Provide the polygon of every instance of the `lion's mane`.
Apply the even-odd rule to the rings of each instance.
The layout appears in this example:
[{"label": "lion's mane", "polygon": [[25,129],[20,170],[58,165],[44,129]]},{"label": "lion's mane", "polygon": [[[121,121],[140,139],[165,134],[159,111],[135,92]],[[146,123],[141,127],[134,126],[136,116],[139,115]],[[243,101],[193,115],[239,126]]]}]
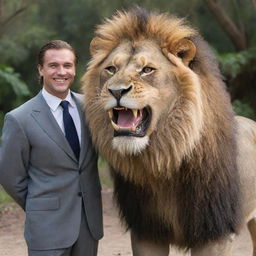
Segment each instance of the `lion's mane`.
[{"label": "lion's mane", "polygon": [[[111,165],[113,172],[115,197],[120,210],[120,215],[124,219],[128,229],[130,229],[140,237],[157,241],[167,241],[181,247],[190,248],[218,239],[237,231],[240,220],[240,200],[239,181],[236,160],[237,152],[235,138],[235,128],[234,116],[228,95],[213,54],[198,32],[187,25],[184,20],[164,14],[149,13],[141,9],[136,9],[128,12],[118,12],[113,18],[108,20],[97,28],[96,33],[97,40],[93,40],[91,44],[91,50],[93,57],[88,66],[88,70],[82,80],[85,97],[85,103],[86,115],[92,135],[93,141],[99,151]],[[116,46],[125,39],[134,43],[145,38],[153,40],[158,43],[160,49],[164,55],[167,48],[171,49],[174,44],[185,37],[193,42],[196,47],[196,56],[188,65],[199,77],[201,85],[201,94],[199,98],[193,93],[187,93],[184,89],[184,97],[169,113],[158,121],[157,128],[150,136],[149,146],[139,154],[127,157],[114,150],[111,146],[113,132],[107,115],[98,101],[100,88],[98,68]],[[202,101],[199,105],[198,98]]]}]

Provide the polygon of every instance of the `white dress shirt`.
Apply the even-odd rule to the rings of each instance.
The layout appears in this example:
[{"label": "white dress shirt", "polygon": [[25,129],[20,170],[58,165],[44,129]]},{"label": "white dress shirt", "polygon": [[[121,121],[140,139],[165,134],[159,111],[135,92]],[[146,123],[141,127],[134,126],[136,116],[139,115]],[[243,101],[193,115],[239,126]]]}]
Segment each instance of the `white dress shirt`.
[{"label": "white dress shirt", "polygon": [[65,99],[61,99],[47,92],[44,87],[42,90],[42,94],[46,102],[50,108],[53,115],[61,129],[64,134],[65,134],[63,119],[63,109],[60,105],[61,101],[65,100],[69,102],[69,112],[71,116],[73,119],[77,132],[80,144],[81,146],[81,122],[77,107],[75,102],[71,96],[70,89],[67,96]]}]

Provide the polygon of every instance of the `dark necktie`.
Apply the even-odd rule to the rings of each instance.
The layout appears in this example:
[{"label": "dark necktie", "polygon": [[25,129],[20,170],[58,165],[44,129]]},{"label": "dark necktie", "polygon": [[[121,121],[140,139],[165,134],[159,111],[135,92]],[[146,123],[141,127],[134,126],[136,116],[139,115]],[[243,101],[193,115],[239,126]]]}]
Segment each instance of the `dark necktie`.
[{"label": "dark necktie", "polygon": [[68,108],[69,102],[64,100],[59,104],[62,106],[63,110],[63,120],[65,132],[66,139],[67,139],[77,159],[79,159],[80,147],[78,136],[75,126],[74,122],[69,112]]}]

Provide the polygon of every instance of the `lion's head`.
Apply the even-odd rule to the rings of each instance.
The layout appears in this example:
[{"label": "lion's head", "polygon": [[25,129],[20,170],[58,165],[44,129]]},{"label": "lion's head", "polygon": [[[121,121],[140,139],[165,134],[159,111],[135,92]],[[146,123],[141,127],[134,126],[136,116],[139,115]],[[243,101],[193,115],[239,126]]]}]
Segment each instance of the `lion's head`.
[{"label": "lion's head", "polygon": [[[187,25],[184,20],[164,14],[147,13],[140,9],[127,12],[118,12],[113,18],[108,20],[97,28],[95,37],[92,41],[90,47],[92,58],[88,66],[88,70],[82,79],[86,115],[92,134],[93,141],[100,152],[114,166],[128,172],[131,165],[136,165],[136,159],[140,158],[154,172],[163,172],[172,166],[172,169],[178,168],[183,158],[189,158],[196,146],[199,153],[202,145],[198,143],[208,137],[205,143],[217,152],[215,135],[222,129],[228,134],[232,134],[232,125],[225,121],[232,115],[229,99],[222,83],[216,61],[205,43],[194,29]],[[182,60],[184,68],[179,69],[172,59],[171,54]],[[127,164],[127,169],[122,162],[123,158]]]}]

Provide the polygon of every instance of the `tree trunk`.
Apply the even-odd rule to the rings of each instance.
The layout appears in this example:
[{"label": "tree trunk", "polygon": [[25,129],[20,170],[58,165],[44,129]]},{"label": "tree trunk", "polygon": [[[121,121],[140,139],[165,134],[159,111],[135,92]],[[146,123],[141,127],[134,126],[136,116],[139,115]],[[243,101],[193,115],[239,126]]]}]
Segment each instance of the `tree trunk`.
[{"label": "tree trunk", "polygon": [[204,0],[204,1],[212,13],[215,17],[217,21],[230,39],[238,52],[246,49],[248,48],[246,35],[243,29],[239,29],[237,26],[224,11],[216,0]]}]

